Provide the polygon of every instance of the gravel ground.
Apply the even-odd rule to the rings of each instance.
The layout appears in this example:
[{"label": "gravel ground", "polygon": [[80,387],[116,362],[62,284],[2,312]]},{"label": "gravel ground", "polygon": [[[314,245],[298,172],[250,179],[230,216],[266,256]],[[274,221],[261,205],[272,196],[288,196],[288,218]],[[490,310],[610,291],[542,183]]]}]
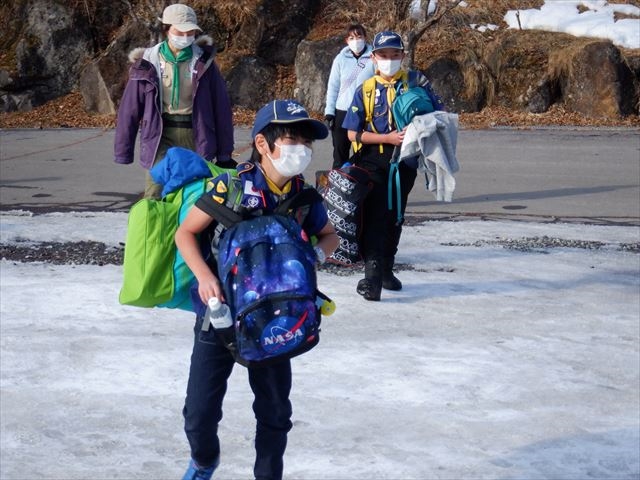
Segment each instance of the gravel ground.
[{"label": "gravel ground", "polygon": [[82,241],[80,242],[45,242],[39,243],[29,242],[10,244],[0,244],[0,258],[12,261],[25,262],[44,262],[56,265],[73,264],[78,265],[82,264],[93,265],[122,265],[124,246],[116,247],[108,246],[100,242]]},{"label": "gravel ground", "polygon": [[[123,261],[124,246],[114,247],[108,246],[100,242],[83,241],[79,242],[47,242],[37,243],[29,242],[10,244],[0,244],[0,258],[18,262],[43,262],[58,265],[68,264],[107,265],[121,265]],[[522,251],[537,251],[544,254],[548,249],[559,248],[573,248],[595,250],[607,247],[606,243],[594,241],[567,240],[545,236],[515,239],[503,238],[492,241],[479,241],[471,243],[446,243],[442,245],[457,246],[468,246],[481,247],[491,245],[496,245],[508,249]],[[327,263],[321,266],[318,270],[340,275],[350,275],[363,272],[363,265],[345,266]],[[619,244],[616,248],[620,250],[636,253],[640,253],[640,242]],[[413,270],[414,266],[410,264],[396,264],[395,270]]]}]

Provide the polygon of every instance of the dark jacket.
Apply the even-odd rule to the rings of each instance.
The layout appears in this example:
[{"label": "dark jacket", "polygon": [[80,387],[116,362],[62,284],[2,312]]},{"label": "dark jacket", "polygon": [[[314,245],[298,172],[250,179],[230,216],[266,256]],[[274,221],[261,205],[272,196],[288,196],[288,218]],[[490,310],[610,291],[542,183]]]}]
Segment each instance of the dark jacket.
[{"label": "dark jacket", "polygon": [[[162,134],[161,90],[159,80],[159,43],[153,47],[146,49],[135,49],[128,55],[133,64],[130,68],[128,81],[121,100],[118,113],[114,149],[116,163],[129,164],[133,162],[136,137],[140,129],[140,165],[148,170],[153,164]],[[223,162],[230,160],[233,149],[233,128],[231,107],[224,79],[214,61],[215,52],[207,36],[199,38],[192,46],[194,55],[191,61],[193,89],[193,107],[192,118],[195,148],[198,154],[207,160]]]}]

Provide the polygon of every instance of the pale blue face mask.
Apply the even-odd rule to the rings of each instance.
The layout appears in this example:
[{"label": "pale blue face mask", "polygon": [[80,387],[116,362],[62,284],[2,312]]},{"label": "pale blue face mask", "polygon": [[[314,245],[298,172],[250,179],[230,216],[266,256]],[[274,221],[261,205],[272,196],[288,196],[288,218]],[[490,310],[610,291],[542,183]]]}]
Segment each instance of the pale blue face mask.
[{"label": "pale blue face mask", "polygon": [[396,60],[386,59],[377,59],[377,67],[381,74],[392,77],[394,75],[400,70],[402,61],[401,59]]},{"label": "pale blue face mask", "polygon": [[356,38],[358,39],[352,39],[348,40],[348,45],[351,51],[357,55],[363,51],[365,47],[365,40],[360,38]]},{"label": "pale blue face mask", "polygon": [[192,35],[188,36],[182,36],[176,35],[169,33],[168,36],[170,42],[176,49],[181,50],[190,46],[194,41],[196,37]]},{"label": "pale blue face mask", "polygon": [[291,177],[303,173],[304,171],[310,164],[312,159],[312,149],[303,144],[289,145],[281,145],[276,143],[275,145],[280,148],[280,157],[276,159],[272,158],[267,152],[267,155],[277,172],[284,177]]}]

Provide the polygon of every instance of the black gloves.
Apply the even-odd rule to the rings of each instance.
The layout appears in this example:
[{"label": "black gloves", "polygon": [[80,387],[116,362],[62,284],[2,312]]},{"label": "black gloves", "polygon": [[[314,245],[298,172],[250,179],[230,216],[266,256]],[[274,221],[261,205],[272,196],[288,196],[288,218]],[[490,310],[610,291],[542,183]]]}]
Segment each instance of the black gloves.
[{"label": "black gloves", "polygon": [[333,115],[325,115],[325,122],[327,126],[330,130],[333,130],[334,126],[335,116]]}]

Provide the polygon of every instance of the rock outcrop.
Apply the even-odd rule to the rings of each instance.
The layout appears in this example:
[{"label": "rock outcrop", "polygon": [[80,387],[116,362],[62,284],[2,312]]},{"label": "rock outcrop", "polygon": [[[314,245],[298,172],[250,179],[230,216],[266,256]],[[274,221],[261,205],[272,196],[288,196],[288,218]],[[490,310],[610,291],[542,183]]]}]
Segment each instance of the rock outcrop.
[{"label": "rock outcrop", "polygon": [[149,33],[144,26],[136,22],[131,22],[119,30],[119,34],[99,56],[86,64],[80,73],[78,80],[78,88],[83,97],[87,111],[102,114],[112,114],[116,112],[116,102],[121,98],[128,76],[128,69],[131,64],[128,57],[130,51],[136,48],[148,46],[150,42]]},{"label": "rock outcrop", "polygon": [[448,111],[461,113],[480,111],[486,104],[486,86],[481,84],[482,88],[470,90],[464,76],[464,70],[458,61],[451,58],[445,57],[434,60],[424,72],[431,82],[434,90],[440,97]]},{"label": "rock outcrop", "polygon": [[[488,41],[461,46],[439,57],[416,57],[416,63],[420,65],[449,110],[455,112],[476,112],[493,105],[535,113],[546,112],[554,103],[562,103],[568,110],[588,116],[612,118],[640,114],[640,51],[621,51],[610,42],[545,32],[502,30],[493,33]],[[128,16],[125,2],[109,2],[102,6],[100,19],[88,19],[81,9],[56,0],[16,0],[11,7],[0,7],[0,12],[9,12],[14,17],[0,37],[12,49],[0,68],[0,111],[27,110],[79,88],[89,112],[113,114],[116,110],[127,78],[129,63],[127,56],[131,48],[152,45],[149,28]],[[328,77],[333,59],[345,43],[337,37],[314,40],[306,40],[321,4],[314,0],[261,0],[256,15],[246,15],[231,29],[223,29],[212,15],[211,5],[203,16],[203,25],[214,30],[221,48],[233,48],[233,53],[223,52],[220,61],[233,105],[256,109],[279,94],[277,82],[280,69],[295,65],[296,83],[292,93],[312,111],[323,112]],[[2,38],[3,34],[19,37],[10,42]],[[112,19],[99,24],[110,13]]]},{"label": "rock outcrop", "polygon": [[80,70],[91,57],[93,50],[89,25],[70,6],[44,0],[35,0],[15,6],[17,12],[23,21],[20,37],[13,45],[15,57],[15,70],[0,72],[0,111],[28,110],[49,100],[70,92],[76,84]]},{"label": "rock outcrop", "polygon": [[243,57],[226,75],[227,87],[232,104],[253,109],[258,109],[266,103],[274,98],[276,83],[276,67],[261,58],[260,57]]},{"label": "rock outcrop", "polygon": [[312,26],[313,20],[321,4],[316,0],[265,0],[260,9],[260,16],[263,20],[264,26],[256,51],[257,56],[274,65],[292,65],[295,61],[297,46],[306,37]]},{"label": "rock outcrop", "polygon": [[609,42],[595,41],[567,53],[557,80],[559,84],[563,101],[569,109],[593,117],[612,117],[623,115],[637,114],[638,92],[634,85],[633,74],[629,66],[624,60],[619,49]]},{"label": "rock outcrop", "polygon": [[341,37],[333,37],[328,39],[315,42],[303,40],[298,46],[295,62],[296,84],[294,96],[303,102],[307,109],[320,112],[324,111],[327,84],[333,60],[338,52],[346,45]]}]

